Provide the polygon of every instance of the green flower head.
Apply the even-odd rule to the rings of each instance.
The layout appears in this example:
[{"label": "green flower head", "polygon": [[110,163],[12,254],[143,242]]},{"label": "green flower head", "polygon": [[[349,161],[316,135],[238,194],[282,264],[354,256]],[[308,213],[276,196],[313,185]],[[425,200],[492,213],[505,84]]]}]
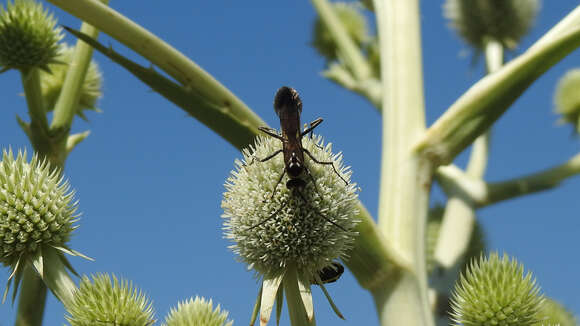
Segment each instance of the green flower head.
[{"label": "green flower head", "polygon": [[14,2],[8,2],[5,9],[0,5],[0,70],[15,69],[27,69],[37,67],[46,69],[49,64],[55,61],[58,51],[58,43],[63,37],[61,29],[56,27],[56,21],[51,14],[44,10],[42,4],[31,0],[14,0]]},{"label": "green flower head", "polygon": [[506,47],[511,49],[515,48],[522,37],[526,35],[533,24],[540,5],[539,0],[446,0],[444,6],[444,14],[450,21],[451,25],[467,43],[479,50],[483,49],[487,40],[490,39],[500,42]]},{"label": "green flower head", "polygon": [[86,276],[83,277],[72,301],[66,305],[66,309],[69,314],[65,317],[71,326],[119,325],[130,326],[147,326],[151,325],[155,322],[153,309],[149,299],[139,290],[133,287],[132,283],[125,280],[120,281],[114,276],[111,277],[106,274],[98,274],[92,276],[92,281]]},{"label": "green flower head", "polygon": [[[366,20],[364,16],[361,12],[361,8],[360,4],[355,3],[337,2],[333,2],[332,6],[337,16],[349,35],[356,44],[360,45],[366,42],[369,37],[368,29]],[[338,49],[334,38],[327,27],[318,16],[314,24],[312,44],[318,53],[330,61],[339,58]]]},{"label": "green flower head", "polygon": [[[73,62],[74,48],[63,43],[59,48],[58,55],[56,59],[58,62],[48,65],[48,71],[41,71],[40,76],[42,94],[44,98],[48,110],[52,111],[55,106],[62,89],[68,69]],[[96,62],[92,60],[89,66],[80,90],[80,95],[76,112],[77,115],[86,120],[83,110],[87,109],[97,111],[96,104],[97,100],[102,96],[102,75]]]},{"label": "green flower head", "polygon": [[546,297],[542,304],[540,309],[538,318],[541,322],[536,323],[534,326],[550,325],[569,326],[577,326],[577,324],[575,316],[563,306],[555,300]]},{"label": "green flower head", "polygon": [[561,115],[561,122],[566,123],[570,123],[574,126],[577,133],[580,133],[580,68],[569,70],[560,80],[557,86],[554,98],[556,112]]},{"label": "green flower head", "polygon": [[195,299],[191,298],[184,302],[180,302],[176,308],[172,308],[169,314],[166,318],[163,326],[190,326],[194,325],[205,326],[231,326],[234,321],[227,320],[228,316],[228,311],[222,311],[219,305],[214,309],[211,298],[208,302],[206,299],[195,296]]},{"label": "green flower head", "polygon": [[29,164],[26,160],[26,153],[19,153],[15,159],[11,151],[4,151],[0,167],[0,261],[6,266],[15,266],[21,260],[33,257],[39,254],[43,245],[58,248],[66,248],[72,231],[76,228],[73,224],[76,220],[77,202],[73,200],[74,192],[70,191],[70,186],[60,175],[58,170],[53,170],[46,161],[40,161],[35,154]]},{"label": "green flower head", "polygon": [[544,298],[539,294],[539,289],[530,273],[524,274],[524,267],[515,260],[510,260],[505,253],[501,259],[497,253],[492,253],[488,258],[482,257],[479,261],[474,260],[466,273],[462,275],[456,285],[452,300],[453,311],[451,317],[457,325],[484,326],[491,325],[514,326],[530,326],[539,321],[539,312]]}]

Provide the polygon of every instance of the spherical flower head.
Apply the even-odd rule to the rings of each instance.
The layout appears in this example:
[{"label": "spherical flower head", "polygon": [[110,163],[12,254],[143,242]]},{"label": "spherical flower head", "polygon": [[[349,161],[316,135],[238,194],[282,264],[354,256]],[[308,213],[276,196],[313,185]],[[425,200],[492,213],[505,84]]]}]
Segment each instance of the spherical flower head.
[{"label": "spherical flower head", "polygon": [[536,323],[534,326],[550,325],[571,326],[578,326],[575,316],[563,306],[559,303],[554,300],[546,297],[542,304],[540,309],[538,318],[541,322]]},{"label": "spherical flower head", "polygon": [[[356,3],[335,2],[331,4],[337,16],[348,34],[353,41],[360,46],[362,44],[369,38],[368,33],[368,29],[366,20],[364,16],[361,12],[361,6]],[[334,60],[338,58],[338,49],[335,41],[329,30],[318,16],[314,24],[312,45],[319,53],[321,55],[330,61]]]},{"label": "spherical flower head", "polygon": [[332,162],[338,173],[336,173],[331,165],[316,163],[305,154],[305,165],[312,177],[311,179],[304,170],[301,177],[306,185],[301,189],[292,191],[285,186],[288,180],[287,172],[276,188],[278,181],[284,171],[283,155],[279,154],[263,162],[259,161],[282,149],[282,145],[279,139],[259,136],[256,140],[255,145],[243,151],[243,162],[236,160],[237,169],[233,171],[227,181],[222,206],[224,213],[225,237],[235,242],[231,247],[249,267],[266,276],[281,275],[288,266],[294,266],[305,279],[310,279],[325,267],[329,266],[335,258],[344,257],[347,250],[351,247],[357,233],[353,230],[356,225],[357,203],[356,185],[349,182],[347,186],[340,176],[348,182],[352,171],[342,165],[342,155],[332,153],[330,144],[324,145],[320,136],[312,138],[305,136],[302,141],[303,147],[307,150],[319,161]]},{"label": "spherical flower head", "polygon": [[221,311],[219,304],[214,310],[211,298],[208,302],[205,298],[201,298],[196,296],[195,299],[191,298],[187,301],[178,303],[177,308],[172,308],[169,314],[166,318],[163,326],[190,326],[194,325],[207,326],[231,326],[234,322],[228,319],[228,311]]},{"label": "spherical flower head", "polygon": [[40,161],[35,154],[29,164],[26,160],[26,153],[19,153],[15,159],[11,151],[4,151],[2,160],[0,164],[0,260],[4,265],[15,266],[19,260],[37,256],[42,246],[49,246],[59,248],[66,248],[72,231],[77,227],[72,226],[76,219],[77,202],[73,201],[74,192],[70,191],[70,186],[60,175],[58,170],[52,169],[46,161]]},{"label": "spherical flower head", "polygon": [[467,43],[479,50],[483,49],[488,39],[492,39],[501,43],[506,47],[512,49],[516,47],[520,39],[527,34],[534,21],[540,6],[539,0],[446,0],[444,6],[444,14],[450,21],[451,25]]},{"label": "spherical flower head", "polygon": [[[63,43],[59,48],[58,54],[56,58],[56,63],[48,64],[48,71],[41,71],[40,76],[42,94],[44,98],[48,110],[52,111],[61,92],[66,75],[73,59],[74,52],[74,48]],[[79,101],[76,110],[76,114],[86,120],[83,110],[88,109],[97,111],[96,104],[97,100],[102,96],[102,75],[96,62],[93,60],[90,64],[81,87]]]},{"label": "spherical flower head", "polygon": [[538,314],[543,298],[539,293],[539,289],[530,273],[524,274],[524,267],[514,259],[510,260],[505,253],[501,259],[497,253],[492,253],[489,258],[482,257],[479,261],[474,260],[469,269],[460,279],[456,285],[451,304],[453,309],[451,316],[456,325],[484,326],[491,325],[516,326],[526,326],[533,325],[539,321]]},{"label": "spherical flower head", "polygon": [[125,280],[119,281],[113,274],[112,278],[106,274],[97,274],[92,276],[92,282],[86,275],[82,278],[78,290],[75,292],[73,300],[66,305],[67,314],[66,318],[71,326],[117,325],[136,326],[147,326],[151,325],[155,322],[153,309],[149,299],[139,290],[133,287],[132,283]]},{"label": "spherical flower head", "polygon": [[557,86],[554,99],[556,112],[562,115],[561,121],[574,125],[577,133],[580,133],[580,68],[569,70],[560,80]]},{"label": "spherical flower head", "polygon": [[54,62],[58,52],[58,43],[63,37],[61,29],[56,27],[56,21],[51,14],[44,10],[42,4],[31,0],[14,0],[14,2],[8,2],[6,8],[0,6],[0,69],[27,69],[37,67],[42,68],[46,68],[48,64]]}]

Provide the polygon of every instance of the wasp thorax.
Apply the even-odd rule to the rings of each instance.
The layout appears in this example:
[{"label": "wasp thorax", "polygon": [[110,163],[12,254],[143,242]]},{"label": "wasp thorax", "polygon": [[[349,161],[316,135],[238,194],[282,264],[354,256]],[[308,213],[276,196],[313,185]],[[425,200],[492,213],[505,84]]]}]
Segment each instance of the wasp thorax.
[{"label": "wasp thorax", "polygon": [[356,184],[349,182],[351,173],[348,167],[343,167],[341,154],[332,154],[330,143],[324,146],[320,135],[313,138],[304,137],[302,141],[304,148],[320,161],[333,162],[338,174],[328,165],[318,164],[306,158],[304,164],[312,176],[312,179],[304,173],[298,178],[289,177],[287,172],[280,181],[285,165],[281,154],[263,162],[257,161],[256,158],[263,158],[280,149],[280,140],[273,138],[258,137],[254,146],[243,151],[244,161],[236,161],[236,169],[227,180],[223,201],[225,236],[235,243],[230,247],[239,255],[241,260],[260,273],[270,275],[281,273],[290,263],[303,272],[316,273],[331,264],[332,260],[343,257],[354,241],[357,210]]}]

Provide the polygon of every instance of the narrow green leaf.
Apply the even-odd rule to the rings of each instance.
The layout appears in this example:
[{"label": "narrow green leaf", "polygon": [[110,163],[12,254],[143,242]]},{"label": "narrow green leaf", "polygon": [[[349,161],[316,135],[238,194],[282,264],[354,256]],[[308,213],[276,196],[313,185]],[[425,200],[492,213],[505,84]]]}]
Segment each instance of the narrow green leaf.
[{"label": "narrow green leaf", "polygon": [[314,312],[312,296],[310,284],[310,281],[304,282],[299,276],[298,281],[298,285],[300,293],[301,298],[309,321],[312,322],[314,317]]},{"label": "narrow green leaf", "polygon": [[324,285],[319,278],[317,280],[318,284],[321,288],[324,294],[332,308],[336,315],[340,318],[344,320],[345,320],[344,316],[343,315],[333,301],[331,297],[327,291]]},{"label": "narrow green leaf", "polygon": [[260,310],[262,295],[263,289],[263,285],[261,285],[258,293],[254,307],[252,313],[249,325],[252,326],[254,325],[258,315],[259,310]]},{"label": "narrow green leaf", "polygon": [[110,48],[108,48],[84,34],[68,27],[64,27],[67,31],[86,42],[109,58],[123,67],[154,90],[181,108],[193,117],[201,122],[235,146],[240,149],[252,142],[257,133],[257,129],[258,125],[250,124],[247,120],[243,121],[231,110],[230,105],[227,101],[221,103],[211,102],[211,100],[203,97],[196,90],[180,85],[164,76],[152,69],[140,65],[121,55]]},{"label": "narrow green leaf", "polygon": [[280,320],[282,312],[283,305],[284,299],[283,295],[284,293],[283,288],[284,287],[280,286],[276,297],[276,324],[279,325]]}]

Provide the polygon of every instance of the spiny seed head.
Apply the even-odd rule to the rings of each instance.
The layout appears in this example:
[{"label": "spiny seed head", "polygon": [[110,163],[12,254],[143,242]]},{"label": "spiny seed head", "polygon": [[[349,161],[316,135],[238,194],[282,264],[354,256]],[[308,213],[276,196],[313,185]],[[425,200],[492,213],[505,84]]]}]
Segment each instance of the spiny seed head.
[{"label": "spiny seed head", "polygon": [[524,275],[524,267],[514,259],[510,260],[505,253],[501,259],[497,253],[492,253],[489,258],[481,257],[478,261],[474,260],[469,269],[460,279],[456,285],[451,304],[453,310],[451,316],[456,325],[485,326],[489,325],[512,326],[525,326],[534,325],[538,321],[538,312],[544,298],[539,294],[539,288],[529,272]]},{"label": "spiny seed head", "polygon": [[177,308],[172,308],[169,314],[166,318],[163,326],[190,326],[194,325],[205,326],[231,326],[234,322],[228,319],[228,312],[224,310],[223,312],[218,304],[214,310],[211,298],[209,301],[203,298],[196,296],[195,299],[191,298],[187,301],[178,303]]},{"label": "spiny seed head", "polygon": [[[73,59],[74,52],[74,48],[63,43],[59,48],[58,55],[56,58],[57,62],[49,65],[47,71],[41,71],[40,76],[42,94],[44,98],[48,110],[52,111],[61,92],[66,75]],[[96,102],[102,95],[102,75],[94,59],[90,64],[81,87],[79,101],[76,110],[76,114],[86,120],[83,110],[88,109],[96,111]]]},{"label": "spiny seed head", "polygon": [[[361,12],[361,5],[356,3],[336,2],[331,5],[332,6],[338,18],[343,25],[351,39],[359,46],[365,42],[366,42],[369,37],[368,29],[366,20],[364,16]],[[318,16],[314,24],[312,45],[319,53],[321,55],[330,61],[334,60],[338,58],[338,48],[335,40],[329,30],[323,22]]]},{"label": "spiny seed head", "polygon": [[92,282],[87,276],[83,276],[78,289],[75,293],[72,301],[66,305],[67,314],[66,318],[71,326],[117,325],[134,326],[147,326],[151,325],[155,322],[153,309],[149,299],[139,290],[133,287],[132,283],[125,280],[119,281],[113,274],[112,278],[106,274],[97,274],[92,276]]},{"label": "spiny seed head", "polygon": [[29,164],[26,160],[26,153],[19,152],[15,160],[12,151],[4,151],[0,167],[0,260],[4,265],[13,266],[21,258],[35,256],[43,244],[55,247],[65,247],[70,237],[71,232],[76,228],[72,225],[76,220],[77,202],[73,201],[74,192],[70,190],[69,184],[60,175],[58,170],[53,170],[46,161],[40,161],[35,154]]},{"label": "spiny seed head", "polygon": [[[356,207],[357,197],[355,183],[346,184],[334,171],[332,166],[314,163],[305,153],[305,164],[312,176],[312,180],[305,171],[301,175],[306,185],[300,190],[306,202],[297,193],[290,190],[285,186],[288,179],[287,173],[274,191],[276,185],[285,168],[282,153],[262,163],[258,160],[265,158],[281,148],[281,141],[270,136],[266,138],[259,136],[256,140],[255,145],[243,151],[243,162],[236,160],[236,170],[232,172],[225,185],[226,189],[222,203],[225,231],[225,237],[235,242],[230,248],[240,256],[241,260],[262,275],[279,275],[290,265],[295,266],[301,275],[311,276],[330,264],[336,258],[344,257],[346,252],[351,246],[357,233],[353,230],[358,221],[354,218],[358,212]],[[341,154],[332,154],[330,144],[324,146],[320,135],[311,139],[305,136],[302,141],[303,146],[319,161],[333,162],[338,172],[346,181],[350,180],[351,172],[348,167],[343,167]],[[342,229],[328,222],[339,224]],[[316,183],[317,192],[314,186],[313,179]]]},{"label": "spiny seed head", "polygon": [[580,133],[580,68],[569,70],[560,80],[557,86],[554,99],[556,112],[562,115],[561,121],[574,125],[577,133]]},{"label": "spiny seed head", "polygon": [[31,0],[14,0],[14,2],[8,1],[6,8],[0,6],[0,69],[26,69],[35,67],[46,68],[48,64],[54,62],[58,52],[58,43],[63,37],[61,29],[56,27],[56,21],[51,14],[45,11],[41,3]]},{"label": "spiny seed head", "polygon": [[450,21],[451,25],[467,43],[479,50],[483,49],[487,40],[490,39],[500,42],[506,47],[512,49],[516,47],[520,39],[527,34],[534,21],[540,6],[540,0],[446,0],[444,6],[444,14]]},{"label": "spiny seed head", "polygon": [[555,300],[546,297],[542,304],[540,309],[538,318],[541,322],[536,323],[534,326],[549,325],[572,326],[577,326],[577,324],[575,316],[563,306]]}]

